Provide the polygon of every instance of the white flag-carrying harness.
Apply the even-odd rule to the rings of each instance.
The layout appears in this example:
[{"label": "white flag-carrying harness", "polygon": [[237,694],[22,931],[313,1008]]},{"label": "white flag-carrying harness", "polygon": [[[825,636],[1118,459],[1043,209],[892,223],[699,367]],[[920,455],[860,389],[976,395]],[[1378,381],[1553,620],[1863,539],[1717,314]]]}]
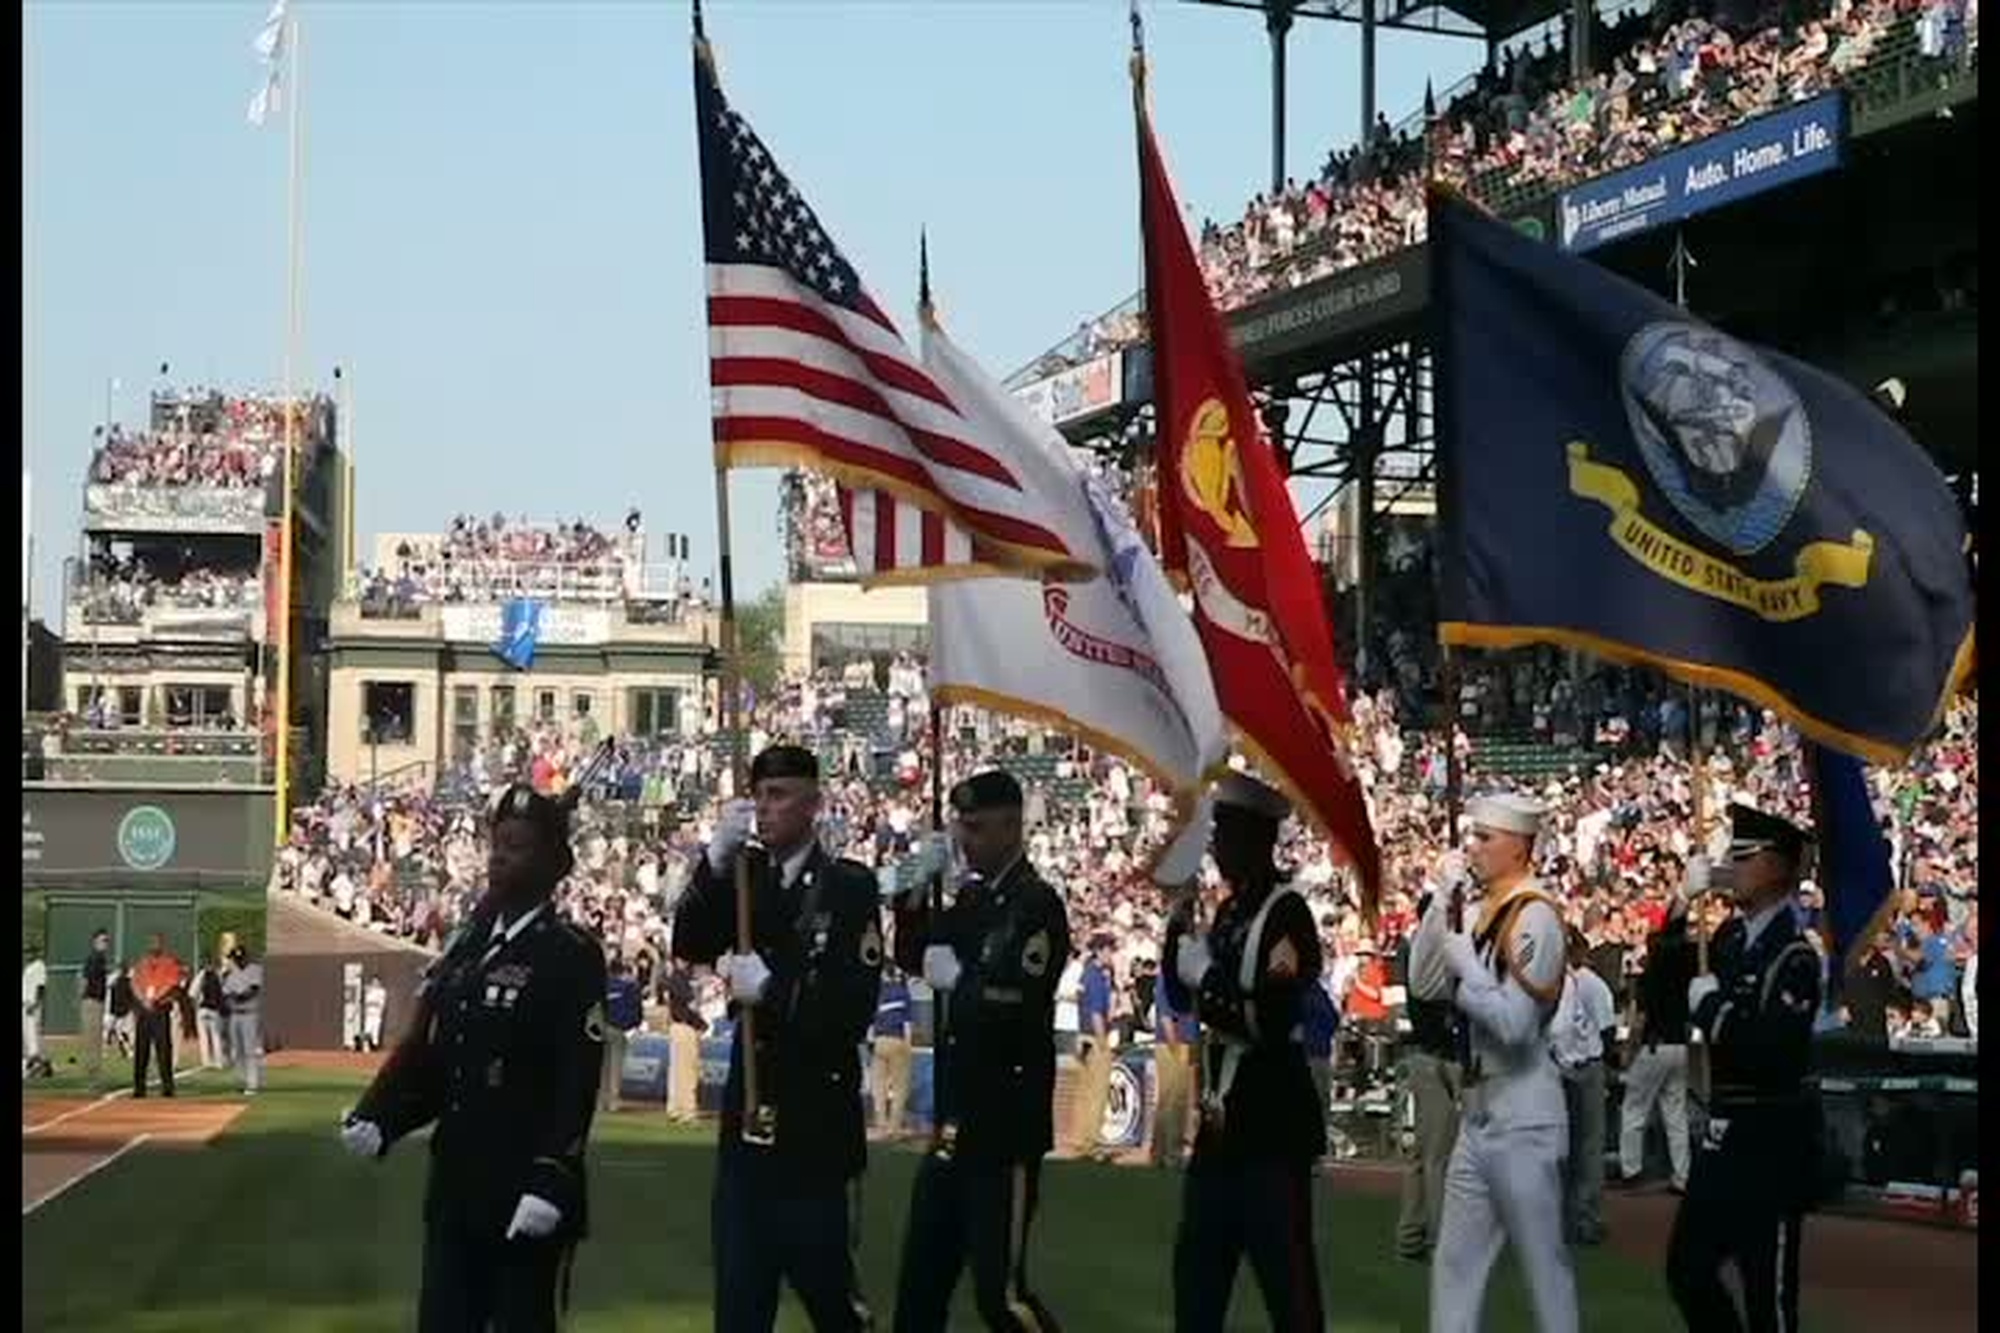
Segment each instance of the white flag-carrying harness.
[{"label": "white flag-carrying harness", "polygon": [[270,116],[282,112],[281,72],[285,53],[288,0],[275,0],[263,26],[253,41],[253,49],[266,67],[264,80],[251,100],[248,110],[248,119],[251,125],[262,128]]},{"label": "white flag-carrying harness", "polygon": [[1042,722],[1135,764],[1174,796],[1183,831],[1173,855],[1176,881],[1188,878],[1206,844],[1205,824],[1195,817],[1200,789],[1227,756],[1227,743],[1205,654],[1186,611],[1132,522],[1123,503],[1081,468],[1058,433],[1033,417],[934,326],[925,326],[922,350],[925,368],[959,408],[970,436],[1015,464],[1026,495],[1022,508],[1103,573],[1087,583],[1045,584],[1009,578],[933,584],[929,590],[931,690],[938,704],[964,703]]}]

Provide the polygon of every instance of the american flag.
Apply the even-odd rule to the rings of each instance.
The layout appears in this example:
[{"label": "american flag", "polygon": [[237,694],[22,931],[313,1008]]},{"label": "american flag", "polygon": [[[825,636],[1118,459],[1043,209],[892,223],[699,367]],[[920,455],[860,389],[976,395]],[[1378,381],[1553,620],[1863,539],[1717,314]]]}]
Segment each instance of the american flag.
[{"label": "american flag", "polygon": [[1077,563],[1061,538],[1028,515],[1024,493],[1010,462],[968,436],[960,411],[926,371],[749,124],[728,105],[706,52],[697,45],[696,104],[702,182],[715,443],[724,466],[803,466],[840,481],[842,521],[863,580],[924,581],[998,569],[1023,575],[1073,570]]}]

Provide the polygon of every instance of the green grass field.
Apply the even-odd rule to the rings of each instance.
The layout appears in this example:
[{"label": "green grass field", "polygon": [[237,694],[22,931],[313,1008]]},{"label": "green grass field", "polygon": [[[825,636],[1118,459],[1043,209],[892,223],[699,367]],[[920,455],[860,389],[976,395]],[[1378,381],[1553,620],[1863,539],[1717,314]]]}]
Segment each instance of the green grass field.
[{"label": "green grass field", "polygon": [[[359,1087],[352,1076],[274,1070],[270,1087],[223,1138],[202,1149],[140,1148],[24,1219],[23,1327],[46,1333],[206,1333],[234,1329],[353,1333],[409,1328],[417,1285],[425,1145],[406,1142],[383,1164],[361,1163],[341,1153],[332,1127]],[[569,1328],[587,1333],[690,1333],[709,1328],[708,1202],[712,1169],[711,1131],[675,1131],[658,1112],[627,1112],[600,1120],[591,1151],[594,1233],[577,1260]],[[1049,1165],[1029,1271],[1068,1333],[1144,1333],[1171,1327],[1169,1266],[1179,1181],[1167,1173],[1080,1163]],[[1318,1206],[1320,1271],[1336,1333],[1381,1333],[1424,1329],[1426,1270],[1392,1254],[1393,1201],[1323,1190]],[[1626,1333],[1679,1330],[1654,1267],[1597,1249],[1579,1261],[1584,1327]],[[914,1158],[907,1150],[875,1150],[868,1174],[862,1259],[867,1293],[880,1316],[887,1316]],[[1486,1323],[1494,1332],[1532,1328],[1519,1275],[1503,1256]],[[1231,1332],[1266,1327],[1248,1269],[1239,1275]],[[226,1080],[210,1075],[187,1082],[185,1096],[227,1096]],[[954,1328],[979,1327],[964,1282]],[[788,1298],[779,1328],[804,1331],[806,1323]],[[36,1091],[76,1088],[68,1075]]]}]

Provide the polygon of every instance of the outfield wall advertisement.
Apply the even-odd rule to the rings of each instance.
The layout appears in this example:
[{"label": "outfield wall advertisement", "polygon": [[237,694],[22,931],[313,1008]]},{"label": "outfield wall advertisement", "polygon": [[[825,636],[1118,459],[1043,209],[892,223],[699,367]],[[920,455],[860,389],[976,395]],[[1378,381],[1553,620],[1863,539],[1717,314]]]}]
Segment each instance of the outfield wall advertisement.
[{"label": "outfield wall advertisement", "polygon": [[1559,211],[1561,245],[1570,252],[1584,252],[1663,225],[1668,225],[1841,166],[1848,129],[1844,96],[1835,91],[1637,165],[1596,179],[1562,194]]},{"label": "outfield wall advertisement", "polygon": [[25,888],[98,884],[120,888],[263,885],[271,866],[272,795],[262,792],[44,786],[23,789],[23,876]]}]

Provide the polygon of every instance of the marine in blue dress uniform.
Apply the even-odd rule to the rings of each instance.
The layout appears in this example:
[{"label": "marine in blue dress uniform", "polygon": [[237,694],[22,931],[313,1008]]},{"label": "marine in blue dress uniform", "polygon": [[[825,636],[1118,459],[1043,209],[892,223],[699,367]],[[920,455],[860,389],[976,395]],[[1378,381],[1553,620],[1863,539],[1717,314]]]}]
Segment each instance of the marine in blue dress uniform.
[{"label": "marine in blue dress uniform", "polygon": [[1247,1257],[1274,1331],[1319,1333],[1325,1323],[1314,1249],[1311,1199],[1314,1164],[1326,1149],[1325,1114],[1308,1064],[1303,1025],[1308,989],[1318,986],[1323,957],[1310,908],[1274,863],[1273,855],[1289,803],[1276,791],[1243,775],[1232,775],[1217,786],[1212,854],[1229,891],[1205,935],[1181,918],[1170,925],[1164,953],[1173,971],[1167,995],[1175,1010],[1195,1011],[1202,1027],[1201,1120],[1187,1173],[1173,1262],[1176,1333],[1221,1333],[1239,1263]]}]

